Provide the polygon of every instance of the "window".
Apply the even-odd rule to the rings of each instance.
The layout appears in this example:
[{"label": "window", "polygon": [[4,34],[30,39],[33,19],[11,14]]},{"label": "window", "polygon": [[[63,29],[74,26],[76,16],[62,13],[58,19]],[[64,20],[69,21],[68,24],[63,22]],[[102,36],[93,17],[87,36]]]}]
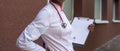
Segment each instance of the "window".
[{"label": "window", "polygon": [[95,0],[95,4],[94,8],[95,6],[94,13],[95,23],[98,24],[109,23],[106,19],[103,19],[103,14],[102,16],[103,10],[104,9],[106,8],[103,8],[103,4],[104,0]]},{"label": "window", "polygon": [[71,20],[73,19],[73,14],[74,10],[73,12],[74,8],[73,10],[74,6],[74,0],[65,0],[63,7],[63,11],[64,11],[68,19]]},{"label": "window", "polygon": [[119,6],[120,8],[119,4],[119,0],[113,0],[113,22],[118,23],[119,22],[120,24],[120,14],[119,16],[120,12],[119,9],[120,11]]}]

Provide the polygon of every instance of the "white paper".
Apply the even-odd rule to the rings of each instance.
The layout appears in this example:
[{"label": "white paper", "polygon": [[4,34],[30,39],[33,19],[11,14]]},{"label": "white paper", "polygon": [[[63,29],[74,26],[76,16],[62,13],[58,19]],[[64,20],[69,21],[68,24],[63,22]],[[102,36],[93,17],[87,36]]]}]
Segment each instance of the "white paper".
[{"label": "white paper", "polygon": [[94,20],[93,19],[85,18],[79,18],[78,20],[78,17],[75,17],[72,23],[73,30],[72,28],[73,35],[72,33],[73,41],[73,43],[78,43],[76,44],[84,45],[89,34],[89,30],[88,27],[91,23],[92,25]]}]

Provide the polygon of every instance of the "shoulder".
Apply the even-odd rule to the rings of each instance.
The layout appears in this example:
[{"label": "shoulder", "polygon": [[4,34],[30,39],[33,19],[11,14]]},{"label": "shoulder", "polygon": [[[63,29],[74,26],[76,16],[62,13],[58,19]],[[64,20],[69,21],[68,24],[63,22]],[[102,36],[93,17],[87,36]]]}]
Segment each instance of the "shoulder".
[{"label": "shoulder", "polygon": [[48,14],[46,15],[51,14],[50,11],[51,13],[51,8],[50,4],[46,4],[38,13],[38,15],[44,14]]},{"label": "shoulder", "polygon": [[52,13],[54,12],[54,10],[53,6],[49,3],[48,3],[40,10],[43,11],[53,14]]},{"label": "shoulder", "polygon": [[51,10],[53,10],[53,9],[51,4],[49,3],[45,5],[38,13],[36,17],[38,19],[46,18],[51,17],[51,15],[55,12]]}]

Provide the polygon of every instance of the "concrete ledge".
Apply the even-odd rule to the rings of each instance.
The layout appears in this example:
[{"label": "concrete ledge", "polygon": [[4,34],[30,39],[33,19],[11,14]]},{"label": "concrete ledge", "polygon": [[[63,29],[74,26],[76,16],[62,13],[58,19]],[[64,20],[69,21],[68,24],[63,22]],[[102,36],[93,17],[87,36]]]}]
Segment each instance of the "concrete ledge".
[{"label": "concrete ledge", "polygon": [[93,51],[120,51],[120,35],[117,35],[116,37],[109,41],[99,48],[98,48],[95,50]]}]

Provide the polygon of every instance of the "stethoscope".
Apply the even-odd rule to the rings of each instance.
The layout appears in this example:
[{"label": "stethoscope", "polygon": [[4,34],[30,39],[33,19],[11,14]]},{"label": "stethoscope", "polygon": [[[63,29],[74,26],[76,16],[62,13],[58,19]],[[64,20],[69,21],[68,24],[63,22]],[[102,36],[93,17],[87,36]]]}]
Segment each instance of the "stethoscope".
[{"label": "stethoscope", "polygon": [[57,12],[62,23],[61,24],[62,27],[65,28],[67,27],[67,25],[63,20],[58,10],[52,2],[50,0],[51,5],[54,7]]}]

